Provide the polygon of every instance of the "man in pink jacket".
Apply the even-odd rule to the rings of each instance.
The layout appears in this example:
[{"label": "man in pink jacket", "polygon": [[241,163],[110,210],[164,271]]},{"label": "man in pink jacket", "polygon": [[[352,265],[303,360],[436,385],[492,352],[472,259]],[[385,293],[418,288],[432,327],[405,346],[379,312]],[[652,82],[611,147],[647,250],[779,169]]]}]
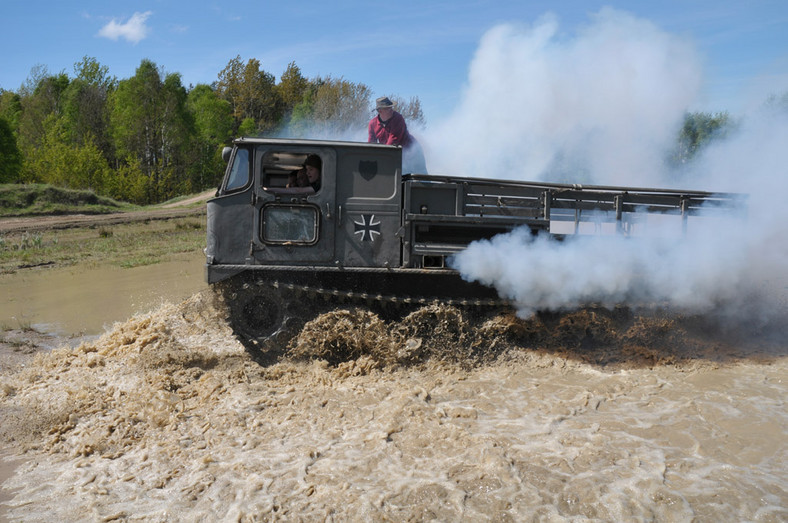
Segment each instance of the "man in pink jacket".
[{"label": "man in pink jacket", "polygon": [[370,120],[368,127],[368,142],[402,146],[403,150],[403,171],[426,173],[426,167],[422,150],[415,138],[409,133],[403,116],[393,109],[394,104],[387,96],[376,99],[376,110],[378,114]]}]

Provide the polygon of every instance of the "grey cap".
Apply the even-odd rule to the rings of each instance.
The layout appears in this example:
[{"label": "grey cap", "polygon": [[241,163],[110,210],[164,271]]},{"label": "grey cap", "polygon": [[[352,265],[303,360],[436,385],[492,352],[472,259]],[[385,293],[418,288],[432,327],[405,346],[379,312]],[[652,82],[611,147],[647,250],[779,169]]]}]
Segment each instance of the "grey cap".
[{"label": "grey cap", "polygon": [[383,108],[390,108],[394,106],[394,104],[389,98],[384,96],[384,97],[377,98],[376,103],[376,110]]}]

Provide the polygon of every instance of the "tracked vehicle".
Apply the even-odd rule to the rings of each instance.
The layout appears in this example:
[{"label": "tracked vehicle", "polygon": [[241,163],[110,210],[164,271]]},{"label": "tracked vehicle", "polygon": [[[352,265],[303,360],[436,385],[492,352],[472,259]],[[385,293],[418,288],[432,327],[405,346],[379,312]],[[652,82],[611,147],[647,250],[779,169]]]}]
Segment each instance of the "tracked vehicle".
[{"label": "tracked vehicle", "polygon": [[[229,165],[215,197],[207,202],[206,278],[225,299],[235,333],[248,348],[261,354],[284,346],[304,323],[326,309],[347,302],[384,310],[390,307],[411,307],[437,300],[463,307],[494,307],[502,304],[494,289],[464,279],[449,265],[450,258],[475,240],[486,239],[525,226],[534,234],[549,234],[559,240],[568,234],[584,234],[584,227],[598,232],[603,228],[629,235],[647,215],[673,216],[684,231],[690,218],[712,208],[724,212],[741,207],[741,195],[690,191],[522,182],[402,172],[402,151],[399,147],[353,142],[241,138],[222,152]],[[290,186],[309,155],[318,155],[322,164],[319,188]]]}]

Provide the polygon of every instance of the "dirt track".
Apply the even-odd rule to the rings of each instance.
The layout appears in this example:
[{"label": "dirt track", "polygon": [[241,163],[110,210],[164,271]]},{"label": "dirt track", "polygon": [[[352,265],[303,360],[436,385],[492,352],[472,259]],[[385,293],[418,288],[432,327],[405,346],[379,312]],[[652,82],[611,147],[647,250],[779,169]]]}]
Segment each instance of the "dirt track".
[{"label": "dirt track", "polygon": [[166,219],[205,214],[205,205],[194,205],[199,202],[204,202],[214,194],[213,190],[193,196],[187,199],[167,204],[160,207],[142,211],[124,212],[105,214],[77,214],[42,216],[13,217],[0,219],[0,233],[5,233],[27,231],[34,231],[108,225],[162,219]]}]

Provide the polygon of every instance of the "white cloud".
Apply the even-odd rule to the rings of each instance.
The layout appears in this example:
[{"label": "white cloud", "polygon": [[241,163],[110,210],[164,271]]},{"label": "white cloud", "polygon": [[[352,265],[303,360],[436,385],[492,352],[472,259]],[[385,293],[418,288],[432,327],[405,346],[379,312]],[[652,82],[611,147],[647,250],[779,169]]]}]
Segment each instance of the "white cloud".
[{"label": "white cloud", "polygon": [[148,11],[141,13],[136,11],[126,23],[118,23],[117,19],[113,19],[98,31],[98,36],[116,40],[123,38],[135,44],[147,37],[150,32],[150,28],[146,25],[146,21],[152,13],[152,11]]}]

